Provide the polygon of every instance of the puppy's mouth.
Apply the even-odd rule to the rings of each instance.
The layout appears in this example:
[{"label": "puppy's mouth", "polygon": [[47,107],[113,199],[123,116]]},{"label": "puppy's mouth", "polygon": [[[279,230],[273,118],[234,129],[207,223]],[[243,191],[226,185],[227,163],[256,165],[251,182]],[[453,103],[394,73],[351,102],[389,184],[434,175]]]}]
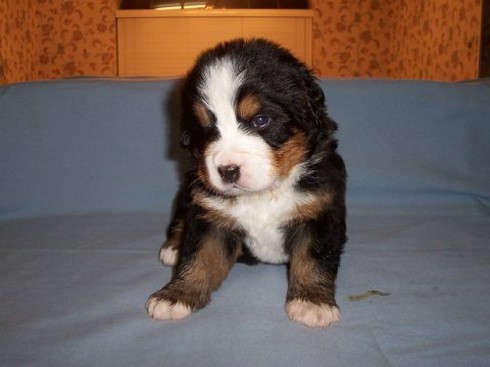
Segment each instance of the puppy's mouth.
[{"label": "puppy's mouth", "polygon": [[248,196],[259,195],[263,193],[269,192],[273,192],[280,184],[281,180],[274,180],[273,182],[267,185],[258,187],[250,187],[242,185],[239,183],[233,183],[221,185],[220,187],[213,186],[214,190],[220,194],[226,197],[243,197]]},{"label": "puppy's mouth", "polygon": [[227,196],[234,197],[246,195],[251,194],[257,192],[244,187],[243,187],[237,184],[230,184],[220,188],[214,188],[217,189],[222,195]]},{"label": "puppy's mouth", "polygon": [[264,190],[262,188],[257,188],[249,187],[239,182],[227,183],[220,181],[216,181],[208,180],[207,185],[213,192],[219,195],[226,197],[234,197],[245,196],[257,193]]}]

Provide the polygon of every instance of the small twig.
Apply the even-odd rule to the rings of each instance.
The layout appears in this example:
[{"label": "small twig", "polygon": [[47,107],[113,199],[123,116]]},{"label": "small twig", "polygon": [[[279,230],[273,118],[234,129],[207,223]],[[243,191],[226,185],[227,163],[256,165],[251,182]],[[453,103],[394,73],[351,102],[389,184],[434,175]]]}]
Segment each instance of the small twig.
[{"label": "small twig", "polygon": [[391,294],[389,293],[383,292],[376,290],[370,290],[362,294],[349,296],[346,298],[350,301],[362,301],[368,298],[375,296],[388,296]]}]

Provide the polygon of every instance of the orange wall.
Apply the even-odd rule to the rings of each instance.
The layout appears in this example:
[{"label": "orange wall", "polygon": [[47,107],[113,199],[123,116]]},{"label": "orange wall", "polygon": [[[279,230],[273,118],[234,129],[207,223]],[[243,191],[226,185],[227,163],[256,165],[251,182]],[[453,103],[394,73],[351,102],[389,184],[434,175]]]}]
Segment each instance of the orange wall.
[{"label": "orange wall", "polygon": [[[456,80],[477,78],[478,68],[482,0],[309,0],[315,11],[314,25],[313,66],[318,75],[348,77],[354,76]],[[67,77],[80,75],[113,76],[117,73],[116,31],[115,12],[120,0],[0,0],[0,82],[10,82]]]},{"label": "orange wall", "polygon": [[358,76],[449,80],[473,79],[478,77],[479,50],[481,27],[482,0],[468,0],[462,1],[446,0],[309,0],[315,10],[314,31],[314,67],[318,74],[332,76]]},{"label": "orange wall", "polygon": [[38,53],[38,45],[36,33],[37,17],[35,11],[30,10],[32,1],[28,0],[0,0],[0,82],[9,82],[13,81],[37,79],[36,66],[34,61]]},{"label": "orange wall", "polygon": [[0,79],[9,82],[57,78],[80,75],[112,76],[117,73],[116,48],[116,33],[115,12],[120,0],[70,0],[0,0]]},{"label": "orange wall", "polygon": [[445,0],[414,1],[409,7],[407,3],[394,9],[395,14],[406,14],[401,21],[392,23],[393,32],[397,37],[392,44],[390,62],[390,74],[405,78],[419,78],[445,80],[473,79],[478,77],[478,70],[480,51],[482,12],[482,0],[467,0],[463,1]]}]

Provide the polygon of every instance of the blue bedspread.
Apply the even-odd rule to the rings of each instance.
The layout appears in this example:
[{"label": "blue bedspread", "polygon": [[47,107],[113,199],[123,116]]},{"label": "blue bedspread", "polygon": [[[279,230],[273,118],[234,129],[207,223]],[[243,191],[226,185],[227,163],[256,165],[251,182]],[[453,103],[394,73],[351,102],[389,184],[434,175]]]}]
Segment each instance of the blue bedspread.
[{"label": "blue bedspread", "polygon": [[460,83],[376,80],[321,80],[331,115],[339,124],[340,149],[348,169],[348,240],[339,275],[337,297],[343,321],[325,330],[313,330],[288,321],[284,308],[287,283],[285,266],[236,266],[209,306],[181,322],[159,322],[148,319],[144,306],[147,296],[171,278],[171,270],[158,263],[157,252],[162,243],[182,165],[187,161],[178,147],[176,80],[75,79],[59,81],[26,83],[0,87],[0,366],[463,366],[488,366],[490,359],[490,93],[490,80]]}]

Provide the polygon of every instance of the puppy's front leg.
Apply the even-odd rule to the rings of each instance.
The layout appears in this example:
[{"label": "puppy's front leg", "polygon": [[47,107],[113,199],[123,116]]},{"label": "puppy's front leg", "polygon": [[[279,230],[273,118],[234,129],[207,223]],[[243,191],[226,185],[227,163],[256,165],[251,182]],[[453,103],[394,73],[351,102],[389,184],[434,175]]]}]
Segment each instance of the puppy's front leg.
[{"label": "puppy's front leg", "polygon": [[289,269],[289,283],[286,306],[286,311],[290,319],[304,324],[311,327],[326,327],[340,319],[340,312],[335,300],[335,283],[338,266],[340,259],[341,247],[331,248],[332,243],[326,243],[316,236],[311,228],[299,229],[294,237],[295,242],[291,249]]},{"label": "puppy's front leg", "polygon": [[193,312],[206,306],[210,301],[212,291],[217,289],[225,278],[236,261],[237,247],[229,236],[218,229],[210,227],[206,222],[192,224],[194,229],[199,227],[200,231],[190,230],[186,235],[182,245],[180,258],[173,279],[164,287],[150,296],[146,305],[149,316],[155,319],[163,320],[172,319],[181,319],[187,317]]}]

